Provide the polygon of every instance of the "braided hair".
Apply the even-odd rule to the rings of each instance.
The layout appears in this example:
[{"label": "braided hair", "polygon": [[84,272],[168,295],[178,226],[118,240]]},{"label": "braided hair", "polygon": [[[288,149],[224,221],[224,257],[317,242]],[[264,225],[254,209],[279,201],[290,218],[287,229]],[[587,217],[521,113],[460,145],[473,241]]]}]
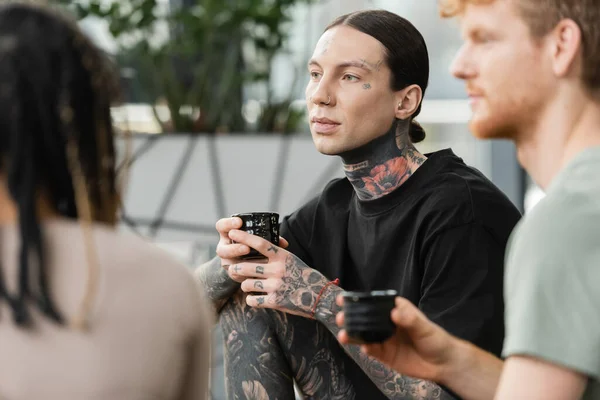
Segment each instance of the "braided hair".
[{"label": "braided hair", "polygon": [[[118,205],[115,170],[115,152],[110,111],[111,102],[115,100],[118,92],[118,82],[106,57],[81,32],[74,21],[49,8],[22,4],[0,5],[0,172],[6,179],[8,192],[17,208],[20,242],[18,292],[10,293],[6,286],[0,264],[0,301],[6,301],[11,306],[15,323],[24,327],[32,321],[27,305],[28,300],[51,320],[63,324],[64,318],[52,300],[47,282],[44,242],[38,213],[39,199],[43,197],[52,207],[54,212],[61,217],[116,225]],[[88,279],[88,293],[93,283]]]}]

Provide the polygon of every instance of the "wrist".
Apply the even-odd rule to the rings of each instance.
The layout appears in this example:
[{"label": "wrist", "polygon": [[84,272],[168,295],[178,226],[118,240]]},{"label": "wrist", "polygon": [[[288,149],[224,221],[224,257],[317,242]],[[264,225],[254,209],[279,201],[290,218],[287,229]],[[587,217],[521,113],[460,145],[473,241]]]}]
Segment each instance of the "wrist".
[{"label": "wrist", "polygon": [[203,286],[208,298],[213,301],[219,301],[228,299],[233,294],[239,290],[240,284],[232,279],[231,278],[228,273],[221,265],[220,259],[218,257],[202,265],[194,272],[196,276]]},{"label": "wrist", "polygon": [[464,340],[454,339],[449,347],[449,355],[444,368],[440,375],[438,382],[447,387],[458,395],[466,400],[473,399],[490,399],[494,398],[503,368],[503,364],[502,360],[487,351],[483,350]]},{"label": "wrist", "polygon": [[322,295],[317,299],[318,303],[316,305],[314,315],[314,319],[322,323],[325,323],[332,320],[334,321],[336,315],[341,309],[336,303],[336,297],[344,291],[334,284],[329,284],[323,291]]},{"label": "wrist", "polygon": [[447,355],[441,365],[439,371],[439,375],[436,380],[447,387],[451,387],[454,382],[464,378],[465,374],[469,374],[476,366],[477,362],[477,358],[475,354],[475,347],[470,343],[452,336],[449,345]]}]

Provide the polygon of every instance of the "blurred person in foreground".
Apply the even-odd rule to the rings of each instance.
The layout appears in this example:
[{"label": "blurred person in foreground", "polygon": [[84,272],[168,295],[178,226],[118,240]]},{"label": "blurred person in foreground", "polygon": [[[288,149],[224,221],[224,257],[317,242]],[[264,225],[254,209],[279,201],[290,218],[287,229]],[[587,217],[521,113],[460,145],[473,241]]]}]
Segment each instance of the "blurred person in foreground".
[{"label": "blurred person in foreground", "polygon": [[[222,305],[233,293],[238,292],[221,310],[221,324],[225,337],[225,364],[228,398],[293,399],[293,379],[304,396],[317,399],[435,399],[451,397],[438,384],[402,375],[361,354],[357,346],[341,346],[337,339],[335,296],[343,290],[394,290],[418,304],[425,314],[455,334],[499,355],[503,338],[502,274],[505,244],[520,215],[507,197],[478,171],[469,167],[449,149],[422,155],[414,145],[425,138],[425,130],[413,119],[419,114],[428,81],[429,63],[426,45],[420,32],[407,20],[391,12],[370,10],[340,16],[325,29],[308,64],[309,81],[305,92],[312,136],[318,152],[341,157],[347,178],[331,181],[320,194],[281,222],[281,234],[290,244],[285,250],[239,230],[240,219],[222,219],[216,224],[221,236],[215,260],[197,270],[213,301]],[[268,263],[243,262],[236,258],[248,251],[249,246],[268,256]],[[338,278],[339,287],[331,283]]]},{"label": "blurred person in foreground", "polygon": [[119,195],[116,182],[114,137],[109,108],[117,93],[117,78],[104,56],[80,31],[74,22],[47,8],[14,4],[0,7],[0,379],[0,399],[205,399],[207,391],[211,319],[203,292],[188,269],[173,260],[160,250],[136,237],[117,233]]},{"label": "blurred person in foreground", "polygon": [[[464,43],[451,67],[453,74],[466,82],[473,110],[470,128],[478,138],[506,138],[515,142],[520,162],[547,194],[515,229],[510,242],[505,276],[506,336],[502,355],[505,361],[452,335],[429,319],[407,299],[399,298],[392,316],[398,326],[397,335],[383,344],[366,346],[362,349],[402,373],[443,383],[467,399],[514,399],[541,400],[600,399],[600,189],[600,28],[600,3],[596,0],[511,0],[469,1],[447,0],[442,2],[444,16],[459,15]],[[341,331],[339,339],[348,344],[348,337]],[[337,322],[344,323],[341,313]]]}]

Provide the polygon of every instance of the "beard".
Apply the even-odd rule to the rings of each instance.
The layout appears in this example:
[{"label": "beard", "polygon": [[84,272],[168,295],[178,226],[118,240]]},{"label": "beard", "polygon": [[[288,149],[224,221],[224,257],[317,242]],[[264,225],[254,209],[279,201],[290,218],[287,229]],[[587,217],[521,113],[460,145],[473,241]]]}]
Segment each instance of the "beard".
[{"label": "beard", "polygon": [[469,129],[473,136],[479,139],[489,140],[494,139],[504,139],[516,142],[520,141],[530,135],[541,113],[541,104],[534,102],[526,102],[524,98],[520,103],[507,101],[502,104],[486,104],[486,110],[476,110],[468,125]]}]

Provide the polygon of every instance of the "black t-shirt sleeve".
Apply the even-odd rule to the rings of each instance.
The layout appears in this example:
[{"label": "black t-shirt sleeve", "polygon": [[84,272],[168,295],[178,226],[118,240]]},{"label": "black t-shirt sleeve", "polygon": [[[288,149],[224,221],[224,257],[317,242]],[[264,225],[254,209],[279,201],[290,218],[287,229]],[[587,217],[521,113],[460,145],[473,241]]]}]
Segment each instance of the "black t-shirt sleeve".
[{"label": "black t-shirt sleeve", "polygon": [[501,353],[504,331],[502,290],[505,243],[500,243],[483,227],[478,223],[474,222],[441,231],[423,244],[424,266],[421,287],[421,296],[418,306],[429,318],[454,335],[469,341],[497,355]]}]

